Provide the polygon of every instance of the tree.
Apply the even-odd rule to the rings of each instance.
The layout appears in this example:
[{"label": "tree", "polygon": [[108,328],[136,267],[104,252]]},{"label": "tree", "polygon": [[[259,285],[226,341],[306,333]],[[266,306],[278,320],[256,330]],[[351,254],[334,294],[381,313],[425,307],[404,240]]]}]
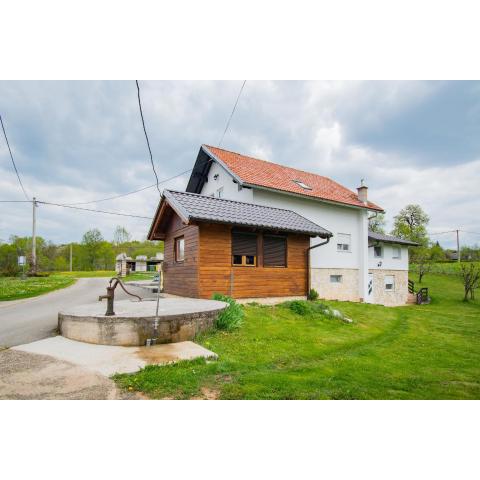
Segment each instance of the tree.
[{"label": "tree", "polygon": [[113,239],[113,243],[117,246],[129,242],[131,238],[131,236],[129,232],[123,226],[117,225],[114,232]]},{"label": "tree", "polygon": [[16,247],[12,245],[6,244],[2,244],[0,247],[0,274],[7,276],[14,276],[18,273],[19,269],[18,262],[18,255]]},{"label": "tree", "polygon": [[426,247],[428,244],[428,236],[426,228],[429,222],[429,218],[419,205],[413,204],[409,204],[400,211],[394,218],[394,226],[392,232],[393,235],[418,243],[422,246]]},{"label": "tree", "polygon": [[426,247],[420,246],[413,249],[412,262],[417,265],[418,274],[419,278],[417,282],[422,283],[423,276],[430,272],[432,264],[431,251]]},{"label": "tree", "polygon": [[478,287],[480,283],[480,266],[479,266],[471,262],[467,268],[466,264],[461,264],[461,277],[463,281],[464,287],[464,297],[463,301],[468,301],[468,295],[470,295],[470,299],[474,301],[475,295],[475,291]]},{"label": "tree", "polygon": [[384,234],[385,232],[385,227],[386,223],[385,216],[383,213],[378,213],[378,214],[374,216],[369,219],[369,230],[376,233],[380,233]]},{"label": "tree", "polygon": [[83,235],[82,242],[85,250],[86,260],[86,267],[91,270],[95,270],[99,255],[100,249],[104,240],[101,232],[97,229],[93,229],[88,231]]},{"label": "tree", "polygon": [[433,262],[438,262],[443,261],[446,259],[446,255],[444,250],[443,249],[440,245],[438,241],[430,247],[430,250],[431,258]]}]

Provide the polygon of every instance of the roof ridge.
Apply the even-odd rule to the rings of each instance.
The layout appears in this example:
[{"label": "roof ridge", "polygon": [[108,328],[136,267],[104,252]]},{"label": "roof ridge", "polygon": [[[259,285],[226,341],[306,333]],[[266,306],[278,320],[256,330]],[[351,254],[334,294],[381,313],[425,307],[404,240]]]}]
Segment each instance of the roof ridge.
[{"label": "roof ridge", "polygon": [[211,199],[218,201],[228,202],[233,203],[249,205],[257,207],[261,207],[270,209],[275,210],[295,213],[309,222],[315,224],[314,222],[295,211],[290,209],[274,207],[266,205],[264,205],[248,202],[238,200],[234,200],[223,198],[213,197],[210,195],[204,195],[191,192],[185,192],[176,190],[164,189],[171,193],[177,193],[185,195],[189,195],[194,196]]},{"label": "roof ridge", "polygon": [[330,178],[320,174],[307,171],[295,168],[268,160],[262,159],[248,155],[218,147],[211,146],[206,144],[201,145],[207,148],[214,148],[220,150],[237,155],[249,158],[258,161],[270,164],[281,166],[282,168],[286,168],[294,171],[303,173],[309,175],[313,175],[330,180],[336,183],[343,188],[347,188],[335,181]]}]

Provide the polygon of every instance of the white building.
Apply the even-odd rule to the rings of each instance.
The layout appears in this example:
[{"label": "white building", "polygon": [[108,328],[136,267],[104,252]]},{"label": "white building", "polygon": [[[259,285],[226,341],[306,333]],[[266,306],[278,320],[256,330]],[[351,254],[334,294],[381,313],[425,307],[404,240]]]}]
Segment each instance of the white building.
[{"label": "white building", "polygon": [[122,277],[127,275],[132,272],[159,272],[161,269],[161,265],[163,261],[164,257],[163,253],[157,252],[155,257],[148,257],[144,255],[139,255],[134,259],[125,253],[117,254],[116,261],[116,273]]},{"label": "white building", "polygon": [[[188,192],[291,210],[332,232],[334,237],[327,243],[310,250],[310,286],[318,291],[320,298],[368,302],[389,305],[401,305],[406,303],[408,298],[408,247],[416,244],[391,236],[374,234],[368,231],[369,218],[384,210],[367,199],[367,187],[361,184],[356,193],[328,178],[202,144],[187,187]],[[321,243],[318,239],[311,239],[311,246]]]}]

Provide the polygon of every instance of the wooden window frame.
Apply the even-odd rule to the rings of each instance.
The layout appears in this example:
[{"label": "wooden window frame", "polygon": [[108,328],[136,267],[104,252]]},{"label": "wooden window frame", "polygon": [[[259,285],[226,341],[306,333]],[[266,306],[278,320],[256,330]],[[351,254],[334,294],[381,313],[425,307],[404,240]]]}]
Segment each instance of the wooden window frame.
[{"label": "wooden window frame", "polygon": [[[231,259],[231,263],[232,267],[258,267],[258,260],[260,251],[259,248],[259,243],[261,235],[259,233],[246,231],[232,230],[231,232],[232,246]],[[234,254],[233,251],[233,236],[236,234],[240,234],[251,235],[256,237],[256,255],[252,255]],[[242,260],[242,263],[234,263],[234,256],[241,256]],[[247,264],[246,257],[253,257],[255,263],[251,264]]]},{"label": "wooden window frame", "polygon": [[[242,263],[241,264],[237,263],[234,263],[234,257],[237,256],[241,256],[239,255],[232,255],[232,266],[237,267],[256,267],[257,265],[257,256],[250,255],[241,255],[242,259]],[[254,259],[254,263],[252,264],[247,264],[246,261],[246,257],[251,257],[253,256]]]},{"label": "wooden window frame", "polygon": [[[175,263],[183,263],[185,260],[185,239],[184,235],[182,235],[175,238],[174,239],[174,255]],[[179,244],[183,239],[183,258],[179,260]]]}]

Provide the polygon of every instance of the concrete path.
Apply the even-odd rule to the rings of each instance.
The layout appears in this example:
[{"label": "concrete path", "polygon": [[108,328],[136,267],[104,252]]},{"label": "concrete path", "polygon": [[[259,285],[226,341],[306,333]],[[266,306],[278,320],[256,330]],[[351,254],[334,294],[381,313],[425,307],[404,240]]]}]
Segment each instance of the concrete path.
[{"label": "concrete path", "polygon": [[[81,278],[72,286],[33,298],[6,302],[0,302],[0,347],[10,347],[16,345],[28,343],[54,335],[56,331],[59,311],[70,307],[87,303],[98,303],[98,296],[105,293],[109,278]],[[143,289],[131,287],[128,289],[143,298],[151,295]],[[118,287],[115,292],[118,299],[130,298]],[[106,306],[105,301],[102,302]]]},{"label": "concrete path", "polygon": [[56,359],[69,362],[78,366],[106,376],[111,376],[117,373],[133,373],[150,364],[163,364],[174,361],[194,359],[199,357],[216,359],[218,355],[191,341],[157,345],[149,347],[130,347],[99,345],[75,341],[59,336],[48,338],[25,345],[15,346],[13,350],[42,355],[48,355]]}]

